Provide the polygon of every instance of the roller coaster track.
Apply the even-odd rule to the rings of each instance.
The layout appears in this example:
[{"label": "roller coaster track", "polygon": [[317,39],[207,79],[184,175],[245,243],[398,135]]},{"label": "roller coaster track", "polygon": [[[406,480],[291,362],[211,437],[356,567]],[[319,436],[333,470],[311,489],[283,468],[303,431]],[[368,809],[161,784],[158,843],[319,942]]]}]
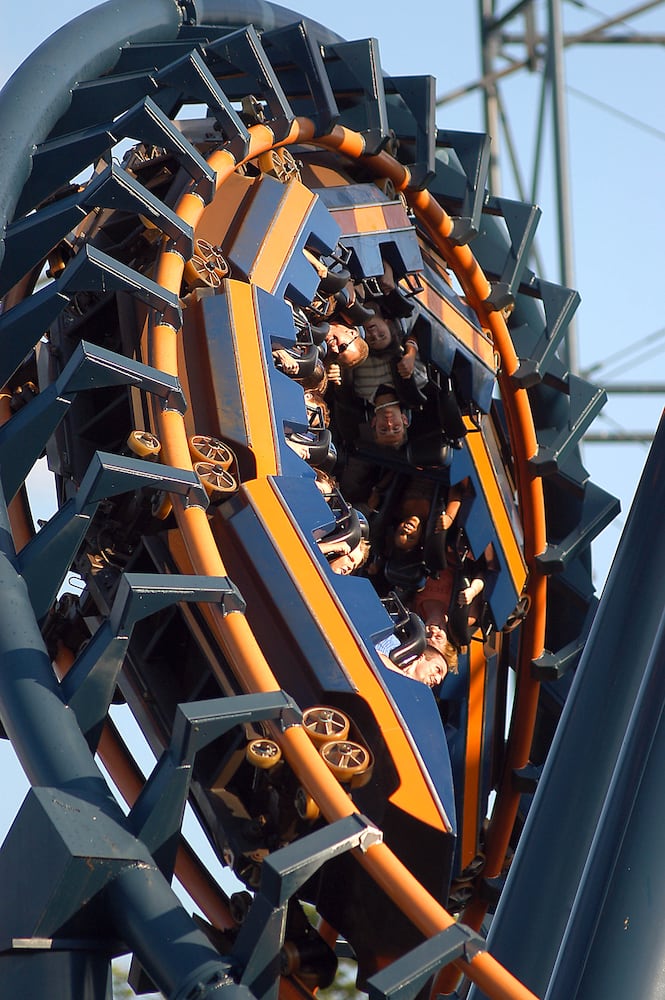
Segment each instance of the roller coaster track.
[{"label": "roller coaster track", "polygon": [[[528,801],[595,611],[588,556],[589,543],[616,513],[615,501],[589,482],[575,446],[604,402],[604,393],[567,372],[555,352],[577,303],[576,293],[539,280],[526,266],[538,210],[486,195],[487,139],[435,130],[432,79],[382,77],[374,41],[349,42],[272,4],[256,12],[213,3],[202,9],[165,2],[104,5],[54,36],[15,75],[0,96],[2,203],[5,226],[2,261],[0,474],[4,499],[0,646],[7,665],[0,680],[0,719],[33,785],[0,855],[6,899],[1,908],[0,976],[22,995],[96,999],[106,995],[109,958],[128,950],[159,991],[178,1000],[240,990],[258,998],[308,993],[325,979],[301,957],[291,968],[285,958],[296,899],[321,898],[317,956],[343,932],[359,960],[361,985],[378,995],[418,991],[435,976],[437,992],[452,992],[461,972],[493,999],[533,996],[486,951],[479,933],[517,842]],[[504,432],[504,470],[498,474],[472,436],[464,447],[485,511],[482,529],[503,555],[493,610],[499,641],[487,660],[475,648],[468,653],[471,675],[514,668],[516,684],[508,737],[493,761],[496,799],[488,824],[464,819],[458,870],[471,860],[481,835],[485,869],[469,882],[468,904],[449,913],[446,889],[421,876],[372,810],[381,768],[376,746],[387,744],[397,773],[390,806],[445,839],[453,828],[395,691],[372,659],[372,634],[362,632],[351,605],[369,597],[330,579],[297,515],[301,484],[317,492],[281,436],[281,413],[294,420],[292,386],[271,365],[270,336],[294,342],[292,311],[315,298],[318,276],[301,253],[308,239],[324,258],[345,242],[376,241],[376,223],[340,233],[334,206],[300,180],[298,158],[345,176],[348,187],[382,191],[381,210],[397,206],[437,274],[452,274],[458,290],[436,293],[486,352],[481,366],[498,388],[491,421]],[[376,713],[375,771],[364,792],[337,780],[301,720],[311,682],[285,683],[284,652],[260,624],[266,606],[280,623],[289,614],[254,574],[271,576],[273,566],[310,606],[333,659]],[[315,810],[242,871],[223,818],[211,816],[210,748],[231,760],[250,729],[273,740],[299,793]],[[237,368],[244,429],[231,443],[240,449],[238,498],[210,503],[192,458],[191,433],[207,409],[225,428],[223,388],[211,403],[198,365],[219,350],[218,367]],[[399,955],[391,944],[372,960],[375,937],[334,923],[324,898],[339,855],[351,856],[390,907],[415,928]],[[243,920],[178,833],[189,788],[211,841],[254,893]],[[121,691],[160,760],[145,784],[107,714]],[[198,652],[178,646],[162,675],[141,660],[151,635],[139,623],[173,613]],[[44,450],[58,482],[59,509],[38,532],[32,524],[25,481]],[[232,271],[192,282],[191,269],[212,212],[236,214],[219,243]],[[130,413],[135,426],[159,439],[160,456],[128,454],[116,431]],[[196,926],[168,885],[174,870],[207,917]],[[35,102],[30,84],[47,66],[58,65],[49,102]],[[62,597],[62,584],[72,567],[85,576],[87,601]],[[93,758],[98,753],[131,809],[127,817],[116,804]],[[120,555],[123,518],[151,526]],[[206,127],[174,119],[186,105],[207,107]],[[514,632],[501,634],[519,597],[529,612]],[[479,773],[471,809],[483,809]],[[514,496],[502,501],[501,484],[513,478]],[[273,241],[261,261],[262,225]],[[275,164],[297,171],[291,178],[275,177]],[[250,565],[255,544],[267,561]],[[482,771],[467,749],[466,770]],[[21,878],[36,857],[34,880]],[[182,346],[207,338],[204,351]]]}]

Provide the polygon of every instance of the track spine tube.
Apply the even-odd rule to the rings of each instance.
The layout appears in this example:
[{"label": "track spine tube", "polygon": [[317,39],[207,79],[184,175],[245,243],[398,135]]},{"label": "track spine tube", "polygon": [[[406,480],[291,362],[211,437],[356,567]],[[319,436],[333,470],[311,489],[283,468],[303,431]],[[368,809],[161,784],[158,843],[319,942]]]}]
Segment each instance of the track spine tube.
[{"label": "track spine tube", "polygon": [[[516,965],[522,978],[541,996],[546,991],[589,856],[594,836],[616,772],[628,728],[662,623],[664,598],[665,533],[661,516],[665,505],[665,478],[661,472],[665,446],[665,422],[661,421],[577,671],[559,723],[497,912],[488,940],[499,959]],[[633,880],[652,885],[646,871],[636,872]],[[636,608],[631,606],[638,595],[650,595]],[[645,942],[652,940],[645,931]]]},{"label": "track spine tube", "polygon": [[[78,81],[95,78],[111,71],[119,59],[122,47],[130,40],[139,43],[175,39],[181,23],[181,11],[175,0],[108,0],[108,2],[83,14],[54,33],[17,69],[0,93],[0,176],[4,177],[0,191],[0,231],[2,235],[11,221],[22,189],[32,170],[32,156],[35,146],[44,141],[70,105],[72,90]],[[0,246],[0,265],[4,257],[4,238]],[[105,41],[100,49],[100,39]]]},{"label": "track spine tube", "polygon": [[209,24],[217,26],[226,26],[230,29],[251,24],[265,31],[285,27],[299,21],[303,21],[309,31],[314,33],[318,43],[322,45],[330,45],[344,41],[344,38],[322,24],[304,16],[298,12],[264,0],[215,0],[190,0],[196,12],[196,20],[198,24]]}]

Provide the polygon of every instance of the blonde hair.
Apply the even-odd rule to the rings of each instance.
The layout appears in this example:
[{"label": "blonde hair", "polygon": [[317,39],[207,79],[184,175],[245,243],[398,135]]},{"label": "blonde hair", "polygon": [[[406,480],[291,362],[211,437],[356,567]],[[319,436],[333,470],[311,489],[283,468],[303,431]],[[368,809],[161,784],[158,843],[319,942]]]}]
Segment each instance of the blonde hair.
[{"label": "blonde hair", "polygon": [[459,665],[458,658],[458,651],[452,642],[447,638],[439,640],[432,636],[428,636],[427,640],[427,644],[442,656],[451,674],[458,674]]},{"label": "blonde hair", "polygon": [[316,484],[322,494],[327,495],[335,490],[337,486],[336,480],[328,473],[324,470],[315,467]]},{"label": "blonde hair", "polygon": [[349,557],[354,553],[358,553],[358,562],[351,571],[353,573],[357,572],[368,560],[371,549],[370,543],[366,538],[361,538],[355,547],[348,552],[339,552],[333,555],[331,554],[327,556],[330,567],[334,573],[342,573],[345,571],[335,568],[334,563],[341,558]]},{"label": "blonde hair", "polygon": [[459,669],[458,656],[458,652],[454,645],[447,639],[442,654],[448,666],[449,671],[454,674],[458,674]]}]

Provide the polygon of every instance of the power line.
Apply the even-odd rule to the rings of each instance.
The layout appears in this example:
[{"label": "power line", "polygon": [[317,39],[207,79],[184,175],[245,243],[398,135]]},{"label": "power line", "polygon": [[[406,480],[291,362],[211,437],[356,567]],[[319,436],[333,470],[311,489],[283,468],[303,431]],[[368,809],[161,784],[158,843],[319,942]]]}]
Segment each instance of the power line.
[{"label": "power line", "polygon": [[[574,44],[612,44],[617,43],[662,44],[663,35],[651,33],[641,34],[628,24],[627,19],[646,12],[651,9],[661,6],[664,0],[651,0],[616,16],[607,16],[605,21],[583,31],[563,36],[563,44],[567,47]],[[505,44],[525,44],[529,43],[545,46],[549,45],[549,36],[542,35],[529,39],[520,34],[510,34],[505,32],[501,34],[501,41]],[[607,34],[607,29],[618,24],[624,24],[628,29],[628,35]],[[507,18],[503,18],[500,23],[504,22]]]},{"label": "power line", "polygon": [[[656,352],[652,350],[646,350],[641,354],[633,357],[632,360],[623,364],[618,368],[604,372],[604,378],[610,377],[614,374],[623,373],[636,367],[646,361],[651,361],[653,358]],[[663,345],[657,350],[662,350],[664,345]]]},{"label": "power line", "polygon": [[665,394],[665,383],[631,382],[618,382],[614,383],[604,384],[605,390],[609,393],[617,395],[658,395]]},{"label": "power line", "polygon": [[626,355],[633,351],[640,349],[648,344],[653,344],[665,336],[665,326],[637,341],[625,346],[621,350],[607,356],[603,360],[592,365],[580,373],[584,378],[597,377],[608,365],[610,366],[617,361],[624,361]]},{"label": "power line", "polygon": [[[615,17],[602,10],[580,0],[568,0],[569,3],[594,15],[605,19],[605,24],[599,27],[602,28],[616,24],[622,24],[635,35],[638,35],[637,30],[629,22],[628,18],[634,17],[658,6],[662,3],[662,0],[652,0]],[[597,27],[594,31],[600,29]]]},{"label": "power line", "polygon": [[665,140],[665,131],[659,129],[633,116],[614,107],[606,102],[587,93],[567,83],[566,91],[611,114],[623,121],[661,140]]},{"label": "power line", "polygon": [[634,431],[608,432],[593,431],[586,433],[583,439],[585,444],[640,444],[649,445],[653,442],[654,435],[654,431]]},{"label": "power line", "polygon": [[583,444],[651,444],[654,435],[653,431],[640,431],[626,430],[624,426],[604,413],[600,417],[606,424],[610,425],[610,429],[602,431],[596,428],[586,432],[583,438]]}]

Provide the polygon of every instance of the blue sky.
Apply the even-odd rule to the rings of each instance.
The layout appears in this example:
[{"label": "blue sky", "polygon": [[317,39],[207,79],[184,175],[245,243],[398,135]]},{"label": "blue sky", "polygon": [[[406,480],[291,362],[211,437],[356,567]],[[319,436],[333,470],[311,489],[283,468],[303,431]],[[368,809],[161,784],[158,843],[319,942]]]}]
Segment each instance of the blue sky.
[{"label": "blue sky", "polygon": [[[663,46],[572,46],[566,50],[565,65],[575,281],[583,300],[577,315],[577,349],[581,371],[601,365],[597,380],[665,381],[664,336],[639,364],[630,346],[665,328],[662,305],[663,235],[665,224],[664,174],[665,128],[662,103],[665,75]],[[411,7],[412,17],[395,18],[384,0],[338,0],[333,4],[296,1],[287,5],[322,22],[347,38],[378,37],[383,69],[394,75],[428,73],[437,77],[437,93],[447,94],[479,77],[478,3],[423,0]],[[584,445],[583,458],[592,480],[621,499],[622,514],[593,547],[597,587],[602,587],[648,451],[645,445]],[[4,32],[0,36],[0,85],[50,33],[96,4],[82,0],[63,0],[57,5],[41,0],[25,0],[6,11]],[[514,139],[528,177],[532,168],[529,158],[535,130],[539,77],[522,71],[512,76],[503,93]],[[662,396],[612,398],[594,429],[654,430],[663,406]],[[536,199],[543,211],[538,239],[546,279],[558,280],[554,236],[554,195],[550,171],[546,171]],[[561,5],[565,32],[584,31],[606,17],[625,12],[633,5],[615,0],[598,0],[593,7],[578,1]],[[0,810],[0,838],[4,835],[26,789],[8,747],[0,746],[4,802]],[[477,94],[444,105],[438,112],[439,127],[475,131],[483,129],[481,100]],[[627,30],[665,35],[665,3],[640,16],[629,19]],[[503,194],[516,197],[505,166]],[[540,22],[544,25],[544,2],[538,7]]]}]

